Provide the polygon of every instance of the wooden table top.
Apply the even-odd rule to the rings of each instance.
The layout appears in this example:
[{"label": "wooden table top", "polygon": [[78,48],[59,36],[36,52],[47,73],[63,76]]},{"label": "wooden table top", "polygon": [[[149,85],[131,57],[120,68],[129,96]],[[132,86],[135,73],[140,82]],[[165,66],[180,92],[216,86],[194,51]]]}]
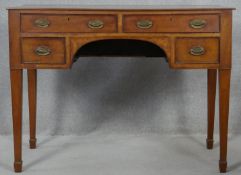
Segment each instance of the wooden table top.
[{"label": "wooden table top", "polygon": [[40,9],[62,10],[67,10],[65,9],[72,10],[163,10],[165,11],[180,10],[186,11],[191,10],[234,10],[236,9],[231,7],[217,6],[189,6],[185,5],[175,6],[155,5],[82,5],[84,6],[80,5],[22,5],[24,6],[10,7],[7,9],[25,9],[29,10]]}]

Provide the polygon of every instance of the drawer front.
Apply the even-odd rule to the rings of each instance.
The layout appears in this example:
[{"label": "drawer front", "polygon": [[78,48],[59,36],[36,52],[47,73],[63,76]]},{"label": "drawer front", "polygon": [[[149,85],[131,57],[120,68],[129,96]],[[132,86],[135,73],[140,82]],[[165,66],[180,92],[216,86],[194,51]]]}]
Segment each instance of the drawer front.
[{"label": "drawer front", "polygon": [[176,54],[175,62],[178,63],[191,63],[199,63],[203,64],[207,63],[219,63],[219,38],[177,38],[176,41],[175,51],[176,50],[175,56]]},{"label": "drawer front", "polygon": [[123,19],[124,19],[124,32],[166,32],[170,33],[179,32],[190,32],[194,33],[197,32],[201,33],[214,32],[219,32],[219,16],[217,15],[194,15],[190,14],[192,15],[125,15]]},{"label": "drawer front", "polygon": [[56,33],[73,32],[94,33],[116,32],[117,30],[117,16],[113,15],[34,15],[24,14],[22,15],[21,16],[21,31],[24,32],[39,32],[39,33],[43,32]]},{"label": "drawer front", "polygon": [[65,64],[65,39],[63,38],[23,38],[21,42],[22,42],[22,63],[45,64]]}]

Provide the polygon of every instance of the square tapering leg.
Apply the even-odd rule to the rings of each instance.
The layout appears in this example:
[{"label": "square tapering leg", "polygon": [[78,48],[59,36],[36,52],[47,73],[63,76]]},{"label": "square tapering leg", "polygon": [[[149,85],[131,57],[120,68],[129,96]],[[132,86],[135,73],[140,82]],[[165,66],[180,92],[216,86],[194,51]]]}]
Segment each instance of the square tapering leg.
[{"label": "square tapering leg", "polygon": [[30,146],[30,149],[35,149],[36,147],[36,117],[37,95],[37,70],[35,69],[30,69],[27,71],[28,75],[28,89],[29,107],[29,120],[30,138],[29,142]]},{"label": "square tapering leg", "polygon": [[10,69],[11,83],[12,103],[12,109],[13,125],[14,145],[14,164],[15,172],[21,172],[22,170],[22,85],[22,70],[20,69],[12,69],[11,71]]},{"label": "square tapering leg", "polygon": [[230,87],[230,82],[231,70],[229,69],[222,69],[224,70],[219,70],[219,110],[220,130],[220,155],[219,168],[222,173],[226,172],[227,168],[227,149],[228,129],[228,125],[229,107]]},{"label": "square tapering leg", "polygon": [[213,136],[214,128],[215,110],[215,106],[216,90],[217,72],[217,70],[215,69],[208,69],[207,74],[207,94],[208,98],[207,102],[208,106],[208,110],[207,131],[207,138],[206,143],[207,149],[212,149],[213,147],[213,141],[214,143]]}]

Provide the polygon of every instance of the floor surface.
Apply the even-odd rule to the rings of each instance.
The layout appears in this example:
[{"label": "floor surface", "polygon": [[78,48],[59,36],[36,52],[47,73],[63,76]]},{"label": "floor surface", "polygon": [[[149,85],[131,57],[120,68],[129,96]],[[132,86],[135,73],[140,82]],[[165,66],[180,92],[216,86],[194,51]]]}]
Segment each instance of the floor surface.
[{"label": "floor surface", "polygon": [[[189,175],[212,175],[219,174],[218,170],[219,148],[217,138],[213,150],[206,150],[205,145],[205,136],[200,135],[184,136],[180,136],[172,135],[172,136],[152,134],[134,135],[124,135],[91,134],[83,136],[38,136],[38,148],[35,150],[28,149],[28,138],[24,135],[23,142],[23,156],[24,170],[23,175],[100,175]],[[8,136],[0,136],[0,175],[10,175],[15,174],[12,169],[13,157],[12,137]],[[228,161],[229,167],[227,175],[241,175],[241,136],[233,136],[229,138],[229,150]]]}]

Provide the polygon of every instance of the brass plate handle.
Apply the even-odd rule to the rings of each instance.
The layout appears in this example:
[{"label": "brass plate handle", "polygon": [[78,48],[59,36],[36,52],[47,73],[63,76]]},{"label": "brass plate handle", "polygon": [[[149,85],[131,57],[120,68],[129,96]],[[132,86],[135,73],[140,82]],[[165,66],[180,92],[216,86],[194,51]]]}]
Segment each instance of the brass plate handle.
[{"label": "brass plate handle", "polygon": [[202,19],[193,19],[195,20],[191,20],[189,24],[191,28],[197,29],[201,29],[205,27],[207,25],[207,21]]},{"label": "brass plate handle", "polygon": [[40,46],[35,49],[35,54],[39,56],[47,56],[51,54],[51,49],[49,47],[45,46]]},{"label": "brass plate handle", "polygon": [[194,56],[200,56],[205,54],[205,49],[204,48],[200,46],[197,46],[190,49],[190,54]]},{"label": "brass plate handle", "polygon": [[44,18],[39,18],[41,19],[37,19],[34,21],[34,25],[37,27],[41,28],[45,28],[49,27],[50,23],[50,21],[49,20]]},{"label": "brass plate handle", "polygon": [[92,29],[100,29],[104,27],[104,22],[100,20],[96,19],[97,20],[90,20],[88,23],[88,27]]},{"label": "brass plate handle", "polygon": [[139,20],[141,21],[137,21],[136,26],[141,29],[148,29],[152,27],[153,26],[153,22],[150,20]]}]

